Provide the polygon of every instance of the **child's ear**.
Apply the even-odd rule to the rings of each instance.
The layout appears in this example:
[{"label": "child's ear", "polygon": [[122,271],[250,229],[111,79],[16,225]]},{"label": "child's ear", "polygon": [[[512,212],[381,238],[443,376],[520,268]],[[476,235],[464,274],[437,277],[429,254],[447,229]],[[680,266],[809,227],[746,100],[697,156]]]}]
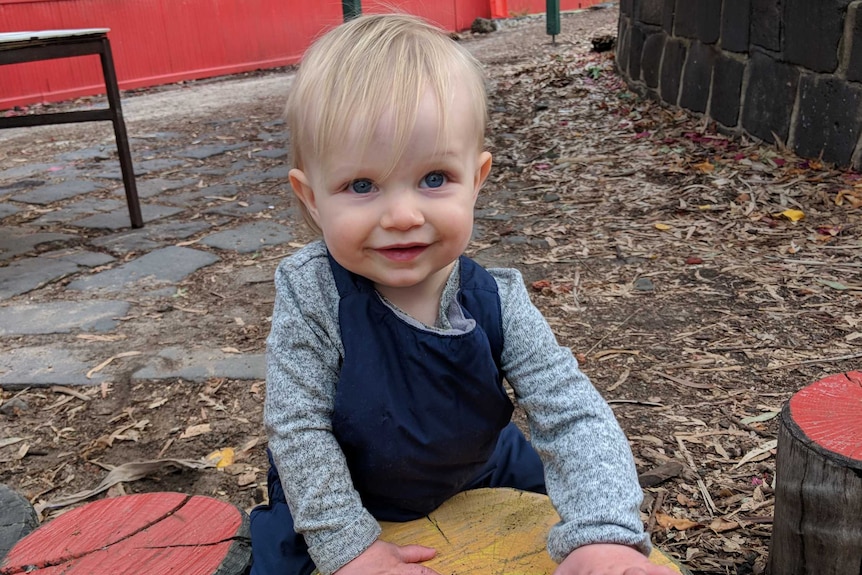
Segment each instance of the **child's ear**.
[{"label": "child's ear", "polygon": [[305,207],[308,212],[317,223],[318,218],[318,213],[313,190],[306,174],[301,170],[294,168],[289,171],[289,181],[295,195]]},{"label": "child's ear", "polygon": [[478,165],[475,175],[474,188],[474,193],[478,195],[478,192],[484,184],[490,172],[492,165],[492,157],[491,153],[487,151],[483,151],[479,156]]}]

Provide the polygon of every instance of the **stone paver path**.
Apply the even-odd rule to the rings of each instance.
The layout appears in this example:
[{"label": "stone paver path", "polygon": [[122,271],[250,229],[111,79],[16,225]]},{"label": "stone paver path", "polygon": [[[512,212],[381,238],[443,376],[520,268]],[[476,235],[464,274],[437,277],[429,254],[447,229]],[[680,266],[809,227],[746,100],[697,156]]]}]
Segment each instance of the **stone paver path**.
[{"label": "stone paver path", "polygon": [[[197,271],[242,254],[246,255],[292,242],[295,214],[283,197],[287,175],[284,125],[276,116],[247,140],[216,135],[221,130],[240,130],[244,119],[224,119],[202,128],[197,137],[179,132],[136,133],[130,129],[130,140],[145,228],[131,230],[115,147],[107,144],[83,144],[31,162],[24,157],[0,163],[0,386],[95,385],[120,378],[131,381],[181,378],[195,382],[213,377],[264,379],[264,357],[258,350],[221,349],[161,328],[159,313],[196,313],[195,304],[183,300],[183,283]],[[242,310],[224,307],[229,322],[260,321]],[[125,321],[134,322],[136,344],[126,343]],[[187,322],[214,320],[191,314]],[[254,282],[267,283],[272,276],[265,274]],[[238,282],[248,275],[245,269],[236,275]]]}]

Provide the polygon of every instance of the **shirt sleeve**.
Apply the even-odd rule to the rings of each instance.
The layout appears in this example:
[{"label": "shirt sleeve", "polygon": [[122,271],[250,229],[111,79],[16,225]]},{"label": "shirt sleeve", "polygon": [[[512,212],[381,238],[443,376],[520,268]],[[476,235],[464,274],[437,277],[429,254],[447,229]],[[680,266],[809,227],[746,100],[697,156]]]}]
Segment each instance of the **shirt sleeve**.
[{"label": "shirt sleeve", "polygon": [[344,455],[332,432],[331,419],[339,370],[343,353],[337,319],[338,296],[325,256],[307,257],[306,250],[282,262],[276,273],[276,294],[271,331],[267,341],[267,389],[264,418],[271,450],[297,531],[305,537],[311,557],[321,574],[332,573],[367,549],[380,535],[380,525],[363,506],[359,495],[354,488]]},{"label": "shirt sleeve", "polygon": [[570,350],[559,345],[549,325],[530,299],[519,272],[511,269],[490,270],[498,282],[503,318],[504,346],[501,359],[503,371],[527,415],[533,445],[543,461],[548,494],[562,520],[550,530],[548,541],[549,555],[559,563],[576,548],[590,543],[614,543],[634,546],[647,555],[651,549],[638,512],[642,496],[630,447],[609,406],[580,369]]}]

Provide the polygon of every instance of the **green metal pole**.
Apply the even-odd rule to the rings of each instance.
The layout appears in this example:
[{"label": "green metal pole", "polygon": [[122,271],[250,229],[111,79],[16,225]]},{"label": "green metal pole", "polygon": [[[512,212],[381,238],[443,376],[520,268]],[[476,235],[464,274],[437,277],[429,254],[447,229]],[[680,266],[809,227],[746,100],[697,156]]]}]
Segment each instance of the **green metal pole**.
[{"label": "green metal pole", "polygon": [[342,0],[343,13],[343,17],[345,22],[360,16],[362,12],[361,7],[361,0]]},{"label": "green metal pole", "polygon": [[561,29],[560,20],[560,0],[546,0],[546,7],[547,11],[546,16],[547,34],[552,36],[552,43],[555,43],[555,37],[560,34]]}]

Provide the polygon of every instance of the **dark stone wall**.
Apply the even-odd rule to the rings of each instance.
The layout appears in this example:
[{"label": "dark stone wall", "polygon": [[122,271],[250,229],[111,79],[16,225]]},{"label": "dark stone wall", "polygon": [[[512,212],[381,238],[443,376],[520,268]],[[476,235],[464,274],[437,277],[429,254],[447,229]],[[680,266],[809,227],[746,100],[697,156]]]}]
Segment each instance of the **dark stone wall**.
[{"label": "dark stone wall", "polygon": [[621,0],[617,57],[618,68],[631,88],[639,93],[707,116],[728,130],[747,133],[770,143],[778,139],[800,155],[862,170],[862,0]]}]

